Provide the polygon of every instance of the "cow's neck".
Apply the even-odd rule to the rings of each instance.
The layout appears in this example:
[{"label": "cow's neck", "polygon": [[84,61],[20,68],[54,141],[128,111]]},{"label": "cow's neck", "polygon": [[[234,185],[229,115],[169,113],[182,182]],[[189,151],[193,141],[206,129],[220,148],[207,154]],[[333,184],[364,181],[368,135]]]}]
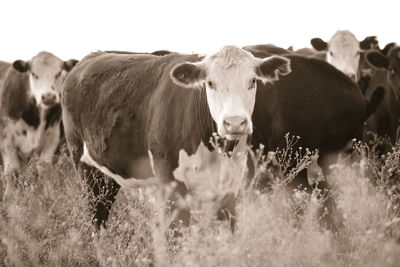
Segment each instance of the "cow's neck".
[{"label": "cow's neck", "polygon": [[[211,141],[213,137],[213,133],[217,131],[216,125],[211,116],[208,105],[206,95],[205,88],[203,88],[198,92],[194,92],[192,96],[193,97],[191,105],[188,110],[194,112],[186,118],[193,124],[196,124],[196,127],[189,127],[193,129],[198,129],[200,139],[194,141],[196,147],[192,147],[189,149],[185,148],[189,154],[197,150],[197,145],[200,145],[201,141],[211,152],[214,149],[210,141]],[[189,133],[188,140],[195,137],[194,133],[187,132]]]}]

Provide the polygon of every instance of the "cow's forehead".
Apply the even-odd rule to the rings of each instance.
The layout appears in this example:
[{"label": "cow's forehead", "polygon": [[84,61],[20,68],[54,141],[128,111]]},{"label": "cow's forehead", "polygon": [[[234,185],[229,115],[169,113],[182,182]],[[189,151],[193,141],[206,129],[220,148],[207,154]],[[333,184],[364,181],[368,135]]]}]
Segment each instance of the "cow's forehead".
[{"label": "cow's forehead", "polygon": [[39,53],[31,59],[30,64],[30,66],[31,70],[37,74],[44,72],[57,72],[61,70],[63,61],[61,59],[54,55],[48,52],[43,51]]},{"label": "cow's forehead", "polygon": [[351,32],[347,31],[337,31],[332,37],[329,42],[329,50],[337,50],[346,51],[359,50],[359,42],[356,38]]},{"label": "cow's forehead", "polygon": [[257,61],[253,55],[246,51],[240,48],[232,46],[226,46],[219,51],[215,54],[205,59],[206,64],[209,76],[226,76],[224,75],[233,76],[241,73],[241,76],[251,73],[254,73],[254,67]]}]

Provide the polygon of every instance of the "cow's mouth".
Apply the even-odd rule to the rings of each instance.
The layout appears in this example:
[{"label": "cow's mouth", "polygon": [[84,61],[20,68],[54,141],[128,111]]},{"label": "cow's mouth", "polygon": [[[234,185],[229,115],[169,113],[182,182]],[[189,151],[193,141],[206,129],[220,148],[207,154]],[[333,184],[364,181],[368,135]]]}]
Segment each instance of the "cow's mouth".
[{"label": "cow's mouth", "polygon": [[223,136],[228,140],[237,140],[241,138],[242,137],[248,133],[241,132],[243,133],[228,133]]},{"label": "cow's mouth", "polygon": [[43,106],[49,108],[54,106],[60,103],[57,102],[57,101],[49,99],[43,99],[42,102]]}]

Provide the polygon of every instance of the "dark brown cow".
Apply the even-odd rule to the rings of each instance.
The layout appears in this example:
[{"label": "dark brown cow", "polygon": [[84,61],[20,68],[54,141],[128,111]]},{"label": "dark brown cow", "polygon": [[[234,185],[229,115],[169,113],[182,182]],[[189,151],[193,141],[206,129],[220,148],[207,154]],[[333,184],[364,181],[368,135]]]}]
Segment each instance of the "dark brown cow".
[{"label": "dark brown cow", "polygon": [[400,125],[400,47],[391,42],[380,52],[371,52],[367,54],[367,59],[371,64],[380,69],[374,73],[370,81],[368,89],[366,93],[367,98],[370,98],[371,92],[376,89],[374,88],[381,87],[385,88],[385,99],[377,109],[376,114],[367,121],[368,129],[373,131],[381,136],[388,136],[394,145],[399,135],[398,128]]},{"label": "dark brown cow", "polygon": [[[51,161],[59,143],[60,135],[61,106],[60,103],[60,87],[67,74],[77,62],[76,60],[63,61],[49,52],[41,52],[28,61],[17,60],[13,64],[5,63],[0,63],[0,93],[1,97],[0,116],[0,147],[4,170],[6,177],[10,178],[10,173],[20,168],[23,162],[29,159],[33,154],[37,154],[41,160]],[[7,198],[11,195],[13,184],[12,180],[8,180],[4,196]]]},{"label": "dark brown cow", "polygon": [[[320,60],[294,55],[288,52],[284,55],[291,60],[292,73],[282,78],[273,84],[258,84],[259,88],[257,92],[255,108],[253,114],[254,132],[252,138],[252,146],[257,149],[261,143],[265,145],[265,151],[274,151],[278,148],[285,148],[285,134],[289,133],[301,138],[296,145],[295,149],[299,147],[319,150],[318,163],[326,176],[329,172],[329,166],[335,162],[338,153],[354,138],[361,139],[363,131],[363,123],[382,99],[382,91],[375,93],[371,104],[366,101],[356,84],[348,77],[328,63]],[[335,219],[336,209],[333,199],[330,195],[325,202],[329,210],[323,221],[327,223],[329,229],[336,229]],[[301,185],[310,189],[307,177],[307,171],[303,170],[289,186],[296,188]],[[264,49],[257,47],[254,54],[261,57],[271,56],[277,51],[265,45]],[[325,180],[317,185],[322,190],[329,190],[329,184]]]},{"label": "dark brown cow", "polygon": [[[246,165],[247,146],[246,142],[248,135],[252,133],[251,115],[254,107],[257,79],[266,82],[278,79],[279,74],[287,75],[290,71],[290,63],[286,58],[277,56],[265,59],[259,59],[242,49],[229,46],[209,57],[201,58],[196,55],[171,54],[163,56],[103,53],[94,53],[83,59],[70,74],[64,83],[62,99],[63,119],[68,146],[76,167],[86,179],[94,194],[98,196],[102,187],[106,184],[104,173],[112,179],[104,202],[93,201],[92,205],[96,227],[100,227],[107,220],[109,210],[120,186],[135,187],[153,183],[164,185],[175,184],[169,197],[171,206],[176,212],[171,227],[178,227],[178,219],[187,226],[189,215],[188,208],[182,200],[190,187],[184,177],[176,177],[186,173],[207,172],[210,165],[222,182],[227,186],[220,200],[226,200],[236,193],[231,184],[232,176],[243,178]],[[215,131],[222,137],[233,145],[230,158],[224,158],[225,165],[209,141]],[[234,206],[223,206],[220,208],[227,208],[230,213],[234,213]],[[157,177],[155,181],[144,179],[153,176]],[[189,161],[195,165],[191,166],[181,160]],[[96,174],[96,169],[102,172]]]}]

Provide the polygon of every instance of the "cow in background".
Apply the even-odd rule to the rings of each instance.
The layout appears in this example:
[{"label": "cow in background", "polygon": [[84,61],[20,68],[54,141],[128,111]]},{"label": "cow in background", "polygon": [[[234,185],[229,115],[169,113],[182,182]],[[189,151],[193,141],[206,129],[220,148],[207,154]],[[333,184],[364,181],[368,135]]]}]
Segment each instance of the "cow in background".
[{"label": "cow in background", "polygon": [[[322,168],[323,173],[326,177],[330,171],[330,166],[335,163],[339,152],[347,148],[348,143],[355,138],[362,139],[364,121],[373,113],[382,99],[383,91],[378,89],[367,102],[357,86],[349,77],[326,62],[312,58],[292,54],[288,51],[267,45],[263,46],[259,45],[254,47],[248,45],[246,49],[258,57],[264,57],[273,55],[278,52],[291,60],[292,73],[271,84],[263,84],[259,83],[253,115],[254,131],[252,137],[253,148],[258,148],[261,143],[265,146],[265,151],[274,151],[278,148],[285,148],[285,133],[301,137],[294,149],[301,147],[319,151],[318,165]],[[303,170],[288,186],[292,188],[306,188],[310,191],[311,187],[317,187],[323,191],[331,189],[329,183],[325,180],[316,184],[311,178],[309,182],[307,170]],[[336,213],[336,203],[329,193],[324,203],[330,212],[322,216],[322,221],[328,229],[335,230],[340,224],[340,213]],[[321,217],[324,209],[320,209]]]},{"label": "cow in background", "polygon": [[349,31],[346,30],[342,31],[337,31],[327,43],[320,38],[313,38],[311,41],[311,46],[318,51],[322,51],[326,52],[326,61],[349,76],[352,80],[357,82],[366,73],[363,73],[364,69],[360,69],[360,58],[363,59],[361,52],[373,49],[379,49],[378,41],[375,36],[366,37],[362,42],[358,41],[354,34]]},{"label": "cow in background", "polygon": [[3,168],[6,179],[6,189],[4,195],[6,198],[10,194],[14,185],[10,174],[19,169],[35,154],[42,160],[47,161],[51,161],[59,143],[60,137],[60,126],[61,116],[60,93],[61,86],[67,74],[74,66],[79,61],[72,59],[68,61],[64,61],[49,52],[41,52],[28,61],[17,60],[11,64],[3,62],[0,65],[0,75],[1,79],[0,86],[0,151],[3,163]]},{"label": "cow in background", "polygon": [[376,87],[383,87],[385,90],[385,97],[383,102],[378,107],[375,114],[367,122],[367,128],[372,131],[381,136],[388,136],[393,146],[399,137],[400,115],[400,47],[394,43],[390,43],[381,51],[372,51],[366,54],[366,58],[370,64],[379,69],[374,74],[371,78],[369,85],[366,92],[366,97],[369,99]]}]

